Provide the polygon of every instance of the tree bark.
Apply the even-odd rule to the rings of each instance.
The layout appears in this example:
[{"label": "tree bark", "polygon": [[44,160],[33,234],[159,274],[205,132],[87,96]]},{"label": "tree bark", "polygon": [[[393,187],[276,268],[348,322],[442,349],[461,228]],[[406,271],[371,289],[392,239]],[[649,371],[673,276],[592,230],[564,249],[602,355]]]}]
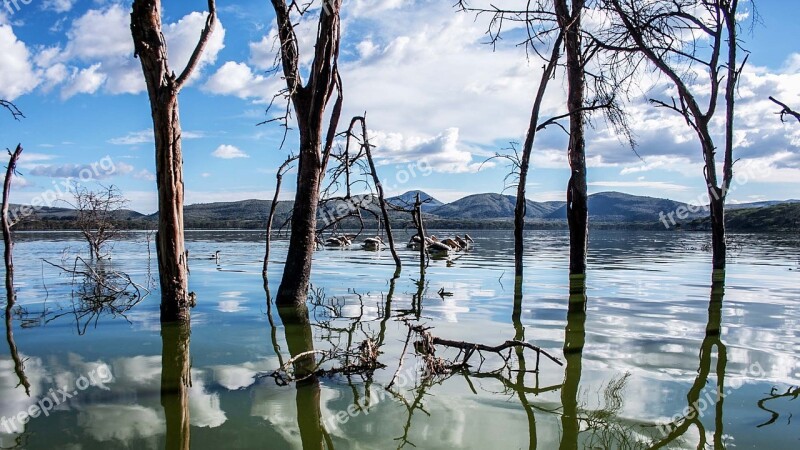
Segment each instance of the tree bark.
[{"label": "tree bark", "polygon": [[566,0],[556,0],[555,5],[559,26],[564,34],[565,50],[567,60],[568,108],[570,115],[570,135],[568,153],[571,174],[567,190],[567,216],[570,233],[570,274],[585,274],[588,242],[588,199],[586,173],[584,124],[583,113],[585,86],[585,78],[581,38],[581,18],[585,0],[572,0],[570,10]]},{"label": "tree bark", "polygon": [[281,282],[276,297],[277,306],[298,305],[305,302],[309,284],[313,253],[316,247],[316,219],[319,200],[319,183],[321,175],[321,167],[319,157],[319,133],[322,128],[316,128],[316,136],[309,136],[308,132],[301,134],[301,144],[298,167],[297,186],[292,216],[291,233],[287,257]]},{"label": "tree bark", "polygon": [[524,270],[523,256],[524,250],[524,230],[526,210],[526,186],[531,154],[536,134],[539,130],[539,119],[541,107],[546,89],[560,58],[560,50],[564,33],[560,33],[554,43],[550,59],[542,74],[535,98],[528,130],[523,147],[523,151],[519,169],[519,176],[515,209],[515,227],[514,231],[515,249],[515,277],[522,277]]},{"label": "tree bark", "polygon": [[297,157],[291,156],[279,166],[276,175],[276,187],[268,218],[266,230],[265,249],[265,253],[262,271],[262,276],[265,284],[265,288],[267,287],[268,275],[267,276],[271,243],[271,239],[272,227],[278,203],[284,172]]},{"label": "tree bark", "polygon": [[6,289],[8,294],[7,301],[7,305],[13,305],[14,301],[13,279],[14,275],[13,254],[13,243],[11,235],[11,225],[8,218],[9,200],[11,185],[17,162],[23,150],[22,145],[18,145],[13,153],[11,153],[4,181],[2,204],[2,227],[4,243],[5,281]]},{"label": "tree bark", "polygon": [[159,221],[156,243],[161,289],[161,322],[186,321],[190,321],[190,305],[188,287],[188,267],[186,259],[183,216],[184,186],[182,169],[183,159],[181,145],[181,127],[179,115],[178,94],[199,62],[200,56],[216,24],[216,10],[214,0],[208,0],[209,14],[198,43],[185,69],[178,77],[169,67],[166,44],[162,31],[160,0],[134,0],[131,16],[131,28],[135,49],[135,54],[140,60],[149,95],[155,138],[155,150],[159,211]]},{"label": "tree bark", "polygon": [[[341,8],[341,0],[328,0],[321,9],[314,57],[306,84],[302,84],[298,42],[295,32],[290,9],[285,0],[272,0],[276,18],[284,78],[287,84],[287,93],[295,112],[300,139],[297,185],[291,228],[291,235],[283,275],[276,297],[276,306],[300,305],[305,303],[308,290],[313,253],[315,249],[316,219],[319,197],[319,190],[324,168],[323,162],[327,162],[333,141],[326,142],[324,152],[320,152],[325,108],[335,89],[341,94],[337,65],[340,37],[339,13]],[[329,131],[336,129],[340,105],[338,99],[329,126],[328,137],[336,134]]]}]

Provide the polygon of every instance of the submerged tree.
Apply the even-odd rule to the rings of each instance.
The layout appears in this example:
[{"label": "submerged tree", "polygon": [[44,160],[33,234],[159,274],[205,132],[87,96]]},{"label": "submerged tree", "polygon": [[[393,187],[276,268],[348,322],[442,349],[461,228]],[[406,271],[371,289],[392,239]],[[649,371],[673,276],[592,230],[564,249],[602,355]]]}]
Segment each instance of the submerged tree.
[{"label": "submerged tree", "polygon": [[[724,218],[725,200],[733,178],[735,98],[737,85],[747,58],[739,59],[740,42],[738,37],[740,12],[739,0],[711,0],[700,2],[693,0],[652,0],[642,1],[620,0],[604,0],[603,4],[611,14],[611,23],[603,39],[603,47],[617,55],[616,61],[630,60],[632,55],[641,55],[674,85],[678,98],[649,100],[656,106],[678,113],[697,135],[701,145],[704,162],[704,174],[709,198],[712,235],[713,266],[714,270],[724,270],[726,263],[726,238]],[[719,147],[723,150],[722,179],[720,183],[717,171],[717,152]],[[714,121],[718,106],[724,107],[724,117],[720,120]],[[716,123],[722,123],[722,132],[716,130]],[[717,141],[721,134],[722,146]]]},{"label": "submerged tree", "polygon": [[118,237],[121,230],[117,227],[116,222],[119,218],[119,213],[128,203],[116,185],[102,186],[96,192],[83,186],[75,185],[70,190],[73,197],[71,205],[76,211],[76,224],[89,245],[91,257],[96,260],[105,258],[107,254],[103,252],[104,246],[110,241]]},{"label": "submerged tree", "polygon": [[[288,3],[284,0],[272,0],[280,44],[280,59],[287,88],[284,92],[295,113],[299,135],[298,172],[295,200],[291,223],[291,236],[282,279],[276,297],[277,305],[296,305],[304,303],[308,289],[313,253],[316,246],[316,219],[322,179],[331,150],[341,110],[341,82],[338,72],[338,62],[340,39],[340,18],[341,0],[326,0],[321,8],[314,51],[314,57],[305,83],[303,83],[300,64],[299,45],[293,20],[293,11],[302,16],[308,12],[309,4],[304,7],[295,2]],[[326,107],[335,89],[338,93],[323,148],[323,125]],[[290,107],[287,103],[287,120]]]},{"label": "submerged tree", "polygon": [[134,0],[131,15],[131,28],[136,55],[140,60],[149,95],[155,138],[156,174],[158,191],[159,223],[156,244],[159,267],[161,294],[161,322],[190,321],[190,301],[188,289],[188,276],[184,237],[183,205],[184,201],[183,160],[181,144],[181,125],[179,117],[178,94],[193,73],[216,24],[216,9],[214,0],[208,0],[209,12],[198,42],[185,68],[177,77],[169,65],[166,41],[162,32],[161,11],[161,0]]}]

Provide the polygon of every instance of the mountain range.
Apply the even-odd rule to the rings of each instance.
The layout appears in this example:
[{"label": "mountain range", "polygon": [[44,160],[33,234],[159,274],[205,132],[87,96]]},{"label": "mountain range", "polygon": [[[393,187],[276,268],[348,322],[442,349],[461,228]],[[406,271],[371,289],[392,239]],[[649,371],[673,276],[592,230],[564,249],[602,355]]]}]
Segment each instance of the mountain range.
[{"label": "mountain range", "polygon": [[[390,219],[394,227],[406,227],[411,225],[410,215],[406,210],[411,209],[418,193],[423,203],[422,208],[427,226],[434,228],[512,228],[516,196],[491,193],[470,195],[449,203],[444,203],[421,191],[410,191],[387,199],[388,203],[397,207],[390,210]],[[664,217],[690,205],[673,200],[632,195],[616,192],[601,192],[589,196],[590,223],[596,227],[664,229]],[[183,210],[186,228],[264,228],[272,201],[251,199],[241,201],[186,205]],[[728,220],[733,229],[750,230],[783,230],[800,228],[800,200],[787,200],[728,205]],[[559,201],[538,202],[526,200],[526,222],[530,228],[566,228],[566,203]],[[17,229],[68,229],[74,226],[75,211],[71,209],[46,207],[38,209],[34,214],[17,224]],[[121,210],[114,215],[117,222],[124,228],[155,228],[158,213],[147,215],[130,210]],[[707,214],[703,208],[688,214],[686,218],[677,222],[682,228],[703,229],[708,227]],[[293,201],[279,201],[273,225],[277,228],[283,226],[290,218]],[[368,211],[362,214],[365,226],[376,227],[379,214],[377,199],[363,197],[362,204],[371,201]],[[342,200],[326,204],[318,220],[322,225],[337,215],[337,211],[347,211],[347,206]],[[340,223],[341,227],[352,227],[360,225],[357,219],[349,218]],[[22,206],[11,205],[10,213],[12,220]]]}]

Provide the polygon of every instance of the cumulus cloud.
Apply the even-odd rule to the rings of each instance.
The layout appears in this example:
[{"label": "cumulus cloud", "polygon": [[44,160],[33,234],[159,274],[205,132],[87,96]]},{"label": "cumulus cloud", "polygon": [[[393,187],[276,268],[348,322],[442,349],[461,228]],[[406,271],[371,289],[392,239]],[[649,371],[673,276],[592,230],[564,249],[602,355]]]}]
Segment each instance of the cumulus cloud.
[{"label": "cumulus cloud", "polygon": [[40,75],[35,69],[32,62],[30,53],[25,43],[19,40],[15,34],[11,25],[0,21],[0,47],[2,51],[0,55],[0,92],[0,98],[11,101],[16,100],[19,96],[29,93],[39,85],[41,81]]},{"label": "cumulus cloud", "polygon": [[[41,49],[35,59],[46,81],[43,89],[47,90],[62,84],[62,99],[83,93],[94,93],[100,89],[109,94],[136,94],[146,89],[139,62],[133,57],[134,48],[130,33],[130,10],[119,3],[90,10],[71,22],[66,34],[67,40],[63,47],[58,45]],[[171,67],[176,73],[184,69],[198,41],[208,13],[192,12],[174,23],[165,23],[163,29],[169,53]],[[224,47],[225,28],[219,22],[191,78],[190,83],[202,75],[204,67],[215,62],[218,54]],[[58,0],[52,6],[65,8],[68,1]]]},{"label": "cumulus cloud", "polygon": [[207,81],[204,87],[207,91],[215,94],[235,96],[242,99],[255,99],[263,103],[267,102],[280,90],[282,81],[276,78],[270,78],[254,73],[250,67],[246,64],[229,61],[222,65]]},{"label": "cumulus cloud", "polygon": [[226,145],[222,144],[218,148],[212,152],[212,156],[222,159],[249,158],[249,155],[242,151],[236,147],[231,145]]},{"label": "cumulus cloud", "polygon": [[47,164],[34,166],[29,172],[30,175],[57,178],[69,178],[92,179],[102,180],[107,179],[115,175],[122,175],[131,173],[135,169],[132,165],[122,162],[116,162],[112,169],[106,170],[109,165],[93,164]]},{"label": "cumulus cloud", "polygon": [[43,9],[53,11],[57,13],[62,13],[70,11],[74,5],[78,0],[45,0],[42,6]]},{"label": "cumulus cloud", "polygon": [[[135,145],[149,143],[154,143],[154,129],[148,129],[130,132],[124,136],[122,136],[110,139],[107,142],[114,145]],[[205,136],[204,132],[190,131],[183,131],[181,135],[182,139],[197,139]]]},{"label": "cumulus cloud", "polygon": [[459,128],[448,128],[438,135],[431,137],[408,136],[398,133],[370,132],[370,142],[381,150],[377,157],[385,162],[394,163],[424,160],[435,170],[442,172],[448,172],[455,173],[476,171],[482,163],[473,161],[472,153],[459,141]]}]

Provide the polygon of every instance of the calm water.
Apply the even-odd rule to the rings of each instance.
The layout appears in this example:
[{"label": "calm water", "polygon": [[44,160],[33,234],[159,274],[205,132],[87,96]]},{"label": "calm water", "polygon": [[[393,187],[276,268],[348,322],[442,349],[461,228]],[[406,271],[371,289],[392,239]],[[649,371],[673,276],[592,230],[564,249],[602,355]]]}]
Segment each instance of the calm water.
[{"label": "calm water", "polygon": [[[473,232],[476,248],[453,262],[433,260],[420,290],[416,253],[403,249],[404,271],[393,284],[391,255],[360,250],[322,250],[315,255],[310,323],[269,307],[261,281],[262,234],[253,231],[188,232],[192,290],[198,294],[190,331],[160,327],[154,249],[142,232],[114,245],[113,258],[103,269],[127,273],[146,296],[91,308],[79,301],[81,293],[110,293],[109,289],[85,284],[42,260],[72,268],[75,253],[85,251],[77,233],[18,233],[15,254],[18,306],[12,310],[10,347],[0,349],[0,428],[0,448],[346,448],[499,449],[536,448],[800,448],[800,401],[796,400],[800,378],[800,239],[793,236],[737,236],[724,287],[712,287],[706,234],[594,231],[591,236],[590,271],[586,281],[586,313],[567,314],[568,306],[585,298],[567,277],[567,233],[557,231],[529,233],[525,284],[515,297],[511,232]],[[472,356],[470,371],[430,378],[418,374],[413,338],[397,371],[409,328],[418,320],[440,338],[496,345],[515,338],[537,345],[565,362],[563,367],[543,357],[535,374],[536,353],[511,351],[509,368],[496,355]],[[370,376],[342,374],[280,385],[270,374],[301,351],[354,348],[367,339],[381,345],[378,361],[386,366]],[[270,269],[273,291],[277,289],[287,242],[274,243]],[[23,424],[11,417],[49,403],[61,403]],[[459,352],[439,347],[435,356],[454,359]],[[108,381],[86,387],[85,380],[101,378]],[[221,250],[219,264],[206,256]],[[12,356],[12,343],[25,373]]]}]

